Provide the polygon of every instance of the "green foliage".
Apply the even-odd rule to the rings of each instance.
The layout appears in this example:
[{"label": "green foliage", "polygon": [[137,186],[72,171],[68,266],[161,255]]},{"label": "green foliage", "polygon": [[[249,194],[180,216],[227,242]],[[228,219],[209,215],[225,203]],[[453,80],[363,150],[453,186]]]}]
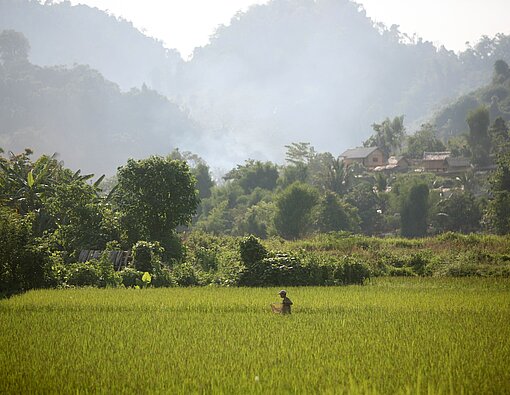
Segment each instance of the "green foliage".
[{"label": "green foliage", "polygon": [[305,184],[299,183],[294,183],[281,192],[275,199],[276,210],[274,222],[278,234],[287,239],[294,239],[305,236],[308,232],[311,226],[311,219],[312,211],[318,200],[318,194],[315,189]]},{"label": "green foliage", "polygon": [[211,196],[211,189],[215,184],[211,176],[209,167],[206,164],[200,163],[195,167],[191,171],[196,180],[196,186],[199,192],[198,196],[200,200]]},{"label": "green foliage", "polygon": [[503,155],[510,150],[510,131],[504,119],[500,117],[497,117],[491,126],[488,133],[491,141],[491,150],[492,154],[496,156]]},{"label": "green foliage", "polygon": [[346,196],[346,202],[357,209],[357,213],[359,217],[360,221],[359,225],[363,233],[368,234],[373,234],[379,231],[382,225],[382,218],[381,214],[382,206],[382,201],[371,185],[367,183],[362,183],[355,186]]},{"label": "green foliage", "polygon": [[487,211],[485,215],[485,221],[489,229],[498,234],[510,234],[510,153],[505,154],[500,156],[498,160],[497,168],[490,180],[490,192],[492,197],[488,204]]},{"label": "green foliage", "polygon": [[67,285],[76,286],[90,286],[103,288],[106,287],[115,287],[121,284],[123,280],[122,276],[115,272],[112,264],[108,256],[108,252],[104,252],[99,260],[93,260],[86,262],[73,263],[66,265],[65,271],[66,281]]},{"label": "green foliage", "polygon": [[246,285],[250,286],[259,285],[264,285],[267,279],[266,276],[267,266],[264,261],[268,254],[268,252],[258,239],[252,235],[242,239],[239,244],[240,256],[245,268],[242,273],[239,281],[240,285]]},{"label": "green foliage", "polygon": [[260,188],[269,190],[273,190],[275,189],[278,177],[278,170],[275,164],[268,162],[263,163],[263,162],[251,160],[247,160],[244,165],[239,165],[234,169],[227,173],[224,177],[225,180],[233,180],[241,186],[245,194],[249,194],[256,188]]},{"label": "green foliage", "polygon": [[482,215],[479,205],[472,194],[468,192],[456,191],[449,196],[440,200],[437,204],[434,210],[435,214],[433,222],[438,232],[443,232],[450,231],[464,233],[470,233],[480,230],[480,223]]},{"label": "green foliage", "polygon": [[387,118],[380,124],[375,123],[371,126],[376,133],[363,143],[364,147],[377,147],[381,149],[386,157],[386,158],[393,154],[397,154],[402,146],[405,134],[405,129],[403,121],[405,116],[398,116],[393,119]]},{"label": "green foliage", "polygon": [[251,234],[263,239],[267,238],[269,234],[274,232],[272,225],[274,215],[275,207],[273,203],[262,202],[250,207],[243,215],[239,217],[236,226],[237,234],[242,235],[247,235]]},{"label": "green foliage", "polygon": [[139,271],[138,271],[134,268],[126,267],[128,268],[125,268],[119,272],[120,275],[122,280],[122,284],[126,287],[133,287],[139,286],[139,288],[142,284],[142,279],[143,273]]},{"label": "green foliage", "polygon": [[239,245],[240,249],[240,255],[242,260],[244,264],[248,267],[255,265],[262,261],[267,255],[267,251],[257,238],[251,235],[240,241]]},{"label": "green foliage", "polygon": [[473,163],[480,166],[484,166],[489,163],[490,145],[491,147],[490,140],[488,133],[489,124],[490,124],[489,112],[487,108],[482,106],[468,113],[467,122],[469,126],[469,140],[468,138],[472,153],[472,159]]},{"label": "green foliage", "polygon": [[149,286],[152,280],[152,276],[148,273],[150,272],[144,272],[142,276],[142,281],[144,285],[145,288]]},{"label": "green foliage", "polygon": [[[494,64],[494,71],[493,78],[491,83],[468,94],[461,97],[455,102],[441,110],[436,116],[434,122],[438,127],[442,137],[450,139],[454,136],[458,136],[467,131],[469,127],[465,120],[469,118],[469,112],[475,111],[484,105],[488,110],[491,122],[500,117],[506,121],[510,120],[510,80],[507,73],[508,64],[500,58]],[[485,147],[482,147],[479,152],[474,153],[477,158],[481,153],[483,156]],[[488,44],[489,47],[493,44]]]},{"label": "green foliage", "polygon": [[153,156],[147,159],[137,161],[130,159],[127,164],[118,170],[118,186],[114,195],[114,201],[121,214],[121,223],[127,234],[127,241],[131,244],[139,240],[158,241],[165,250],[165,254],[171,254],[172,246],[175,241],[173,232],[178,225],[185,225],[189,223],[198,206],[198,197],[195,188],[195,182],[186,163],[179,161]]},{"label": "green foliage", "polygon": [[200,271],[191,263],[187,262],[175,266],[173,269],[173,274],[175,278],[176,283],[180,286],[186,287],[203,285]]},{"label": "green foliage", "polygon": [[51,284],[51,262],[42,240],[38,240],[34,239],[32,231],[33,221],[33,216],[23,217],[6,207],[0,206],[0,295],[6,295],[35,288],[41,288]]},{"label": "green foliage", "polygon": [[357,209],[347,203],[342,202],[336,194],[329,192],[327,192],[320,200],[316,214],[316,229],[321,232],[342,231],[342,230],[356,232],[358,229],[358,224],[360,220],[357,214]]},{"label": "green foliage", "polygon": [[294,183],[298,182],[303,183],[307,182],[309,175],[308,165],[304,163],[295,163],[297,164],[289,165],[284,167],[281,172],[281,176],[279,180],[279,183],[282,188],[286,188]]},{"label": "green foliage", "polygon": [[422,158],[424,152],[437,152],[446,151],[446,148],[442,141],[436,137],[436,132],[433,125],[429,123],[421,124],[421,128],[413,135],[407,136],[407,146],[405,151],[405,155],[411,158],[418,159]]},{"label": "green foliage", "polygon": [[363,285],[364,281],[370,277],[370,270],[367,265],[363,264],[364,263],[351,259],[345,259],[342,268],[342,272],[341,279],[343,284],[346,285],[352,284]]},{"label": "green foliage", "polygon": [[98,286],[100,278],[100,274],[97,265],[95,261],[88,261],[90,262],[77,263],[73,263],[68,265],[67,272],[67,284],[74,286]]},{"label": "green foliage", "polygon": [[401,220],[401,234],[405,237],[422,237],[426,235],[427,231],[427,223],[428,205],[429,189],[427,185],[422,183],[420,183],[411,186],[406,195],[402,196],[400,216]]},{"label": "green foliage", "polygon": [[160,268],[162,255],[164,251],[158,242],[139,241],[133,245],[132,249],[134,268],[138,271],[143,272],[147,272],[152,273],[159,268]]},{"label": "green foliage", "polygon": [[152,276],[152,280],[151,282],[152,286],[157,288],[160,287],[174,287],[178,285],[175,279],[175,277],[170,269],[166,267],[163,267],[158,270],[156,270]]}]

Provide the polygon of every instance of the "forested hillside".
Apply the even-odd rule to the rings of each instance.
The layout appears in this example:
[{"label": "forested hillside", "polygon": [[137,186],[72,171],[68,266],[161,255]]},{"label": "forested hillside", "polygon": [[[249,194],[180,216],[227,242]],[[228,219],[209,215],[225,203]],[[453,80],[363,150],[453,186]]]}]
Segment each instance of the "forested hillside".
[{"label": "forested hillside", "polygon": [[28,146],[40,153],[58,152],[67,165],[89,172],[113,174],[118,167],[130,157],[138,158],[157,153],[164,154],[170,152],[175,146],[197,145],[197,136],[204,134],[176,104],[171,103],[167,98],[143,86],[141,90],[135,88],[124,94],[116,84],[108,81],[97,71],[87,66],[79,65],[67,68],[62,66],[42,67],[31,64],[27,59],[29,44],[22,34],[11,31],[5,31],[0,34],[0,147],[18,153]]},{"label": "forested hillside", "polygon": [[493,39],[485,38],[476,46],[458,55],[417,38],[407,37],[396,27],[375,26],[360,7],[347,0],[294,1],[276,0],[265,5],[257,6],[233,19],[230,26],[219,29],[208,46],[196,50],[193,58],[183,69],[184,77],[180,81],[185,102],[197,119],[212,125],[228,125],[232,131],[232,137],[250,148],[245,157],[254,152],[262,152],[272,159],[282,155],[281,147],[291,141],[311,141],[318,148],[338,153],[357,144],[370,135],[370,125],[388,116],[405,115],[406,124],[417,126],[448,98],[452,98],[485,84],[490,80],[492,65],[496,59],[510,60],[510,37],[500,36]]},{"label": "forested hillside", "polygon": [[440,135],[444,139],[464,133],[469,129],[466,120],[469,112],[481,106],[485,106],[489,108],[490,120],[493,123],[498,116],[506,120],[510,120],[510,71],[507,63],[499,59],[495,61],[493,77],[490,83],[474,91],[462,96],[457,100],[441,109],[435,116],[434,123],[437,127]]},{"label": "forested hillside", "polygon": [[46,1],[42,2],[30,0],[1,0],[0,5],[0,30],[10,29],[22,32],[30,42],[32,48],[30,59],[32,63],[43,66],[84,64],[100,71],[106,78],[119,84],[122,89],[127,90],[133,87],[140,87],[144,83],[158,90],[171,88],[171,79],[177,68],[183,63],[179,54],[176,50],[164,48],[162,43],[146,36],[141,32],[133,27],[132,23],[109,15],[99,9],[81,5],[72,6],[69,1],[58,2]]},{"label": "forested hillside", "polygon": [[[190,117],[209,132],[186,143],[182,139],[190,134],[166,121],[168,106],[148,105],[147,100],[133,112],[115,109],[99,91],[92,89],[87,92],[88,101],[94,103],[95,111],[70,108],[65,114],[59,110],[44,112],[44,131],[35,123],[27,136],[43,133],[61,141],[76,130],[83,134],[121,136],[118,140],[111,139],[123,161],[134,152],[123,148],[124,135],[133,135],[132,129],[149,131],[148,137],[137,141],[136,152],[152,152],[152,146],[168,152],[176,146],[199,153],[214,167],[228,168],[249,158],[282,162],[285,145],[295,141],[309,141],[318,149],[336,155],[370,137],[371,125],[389,117],[404,115],[408,131],[412,133],[422,122],[428,121],[441,106],[490,82],[494,61],[500,59],[510,63],[510,37],[501,34],[493,38],[484,37],[475,45],[459,54],[400,32],[398,26],[388,27],[374,23],[360,6],[347,0],[274,0],[237,15],[228,26],[218,28],[209,45],[196,49],[192,59],[184,63],[176,51],[163,48],[161,43],[144,35],[127,22],[85,6],[73,6],[68,2],[57,3],[22,0],[5,0],[0,3],[0,30],[11,29],[22,32],[31,43],[30,61],[38,66],[85,64],[98,71],[106,79],[120,85],[121,89],[141,88],[144,83],[188,111]],[[22,139],[19,131],[27,128],[26,121],[15,124],[11,118],[9,127],[2,125],[2,141],[6,149],[18,149],[29,141],[31,147],[46,152],[48,146],[33,138]],[[169,132],[164,145],[150,137],[153,126],[148,120],[159,119],[166,126],[159,129],[159,137]],[[85,70],[85,65],[68,69],[68,83],[85,87],[84,79],[76,74]],[[444,130],[446,122],[464,122],[466,117],[445,114],[436,118]],[[121,97],[126,99],[138,95],[158,96],[155,92],[133,91]],[[13,101],[25,109],[33,106],[21,95]],[[60,151],[64,155],[74,155],[77,149],[68,144]],[[482,93],[484,103],[498,95],[499,91]],[[99,157],[90,152],[88,158],[100,167]],[[77,157],[73,165],[84,167],[89,164]],[[467,108],[476,107],[467,96]],[[133,113],[138,114],[137,122],[132,122]],[[11,111],[6,103],[3,112]],[[45,106],[53,101],[44,99]]]}]

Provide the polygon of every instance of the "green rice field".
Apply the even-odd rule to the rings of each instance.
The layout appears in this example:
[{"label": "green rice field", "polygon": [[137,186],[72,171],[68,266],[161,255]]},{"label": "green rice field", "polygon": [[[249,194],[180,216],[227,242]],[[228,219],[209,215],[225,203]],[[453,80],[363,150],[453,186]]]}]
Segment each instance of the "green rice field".
[{"label": "green rice field", "polygon": [[33,291],[0,302],[0,394],[40,393],[272,393],[491,394],[510,394],[510,279],[438,279],[400,278],[396,279],[379,279],[366,286],[289,288],[288,295],[294,302],[292,316],[271,314],[269,304],[278,300],[277,288],[249,288],[79,289]]}]

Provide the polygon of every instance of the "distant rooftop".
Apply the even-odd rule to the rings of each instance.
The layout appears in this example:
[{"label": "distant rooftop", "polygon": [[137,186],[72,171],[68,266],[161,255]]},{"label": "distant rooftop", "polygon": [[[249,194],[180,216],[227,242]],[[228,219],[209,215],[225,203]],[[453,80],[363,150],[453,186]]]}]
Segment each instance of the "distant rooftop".
[{"label": "distant rooftop", "polygon": [[470,166],[470,162],[469,159],[461,157],[453,158],[454,157],[449,157],[447,160],[450,167],[468,167]]},{"label": "distant rooftop", "polygon": [[451,153],[450,151],[444,151],[442,152],[424,152],[423,156],[423,160],[428,161],[444,160],[450,157]]},{"label": "distant rooftop", "polygon": [[377,147],[356,147],[358,148],[349,149],[342,153],[340,156],[345,158],[352,159],[360,159],[365,158],[373,152],[379,148]]}]

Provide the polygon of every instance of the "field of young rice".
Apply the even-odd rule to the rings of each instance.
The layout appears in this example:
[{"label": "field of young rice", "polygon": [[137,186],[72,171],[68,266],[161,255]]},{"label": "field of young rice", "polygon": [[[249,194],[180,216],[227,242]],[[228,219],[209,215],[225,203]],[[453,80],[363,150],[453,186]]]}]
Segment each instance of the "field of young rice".
[{"label": "field of young rice", "polygon": [[289,288],[287,293],[294,303],[292,316],[272,315],[269,304],[278,300],[276,288],[103,289],[80,289],[35,291],[0,302],[0,393],[54,392],[149,393],[382,393],[386,394],[403,393],[510,393],[510,280],[486,279],[380,279],[366,286]]}]

